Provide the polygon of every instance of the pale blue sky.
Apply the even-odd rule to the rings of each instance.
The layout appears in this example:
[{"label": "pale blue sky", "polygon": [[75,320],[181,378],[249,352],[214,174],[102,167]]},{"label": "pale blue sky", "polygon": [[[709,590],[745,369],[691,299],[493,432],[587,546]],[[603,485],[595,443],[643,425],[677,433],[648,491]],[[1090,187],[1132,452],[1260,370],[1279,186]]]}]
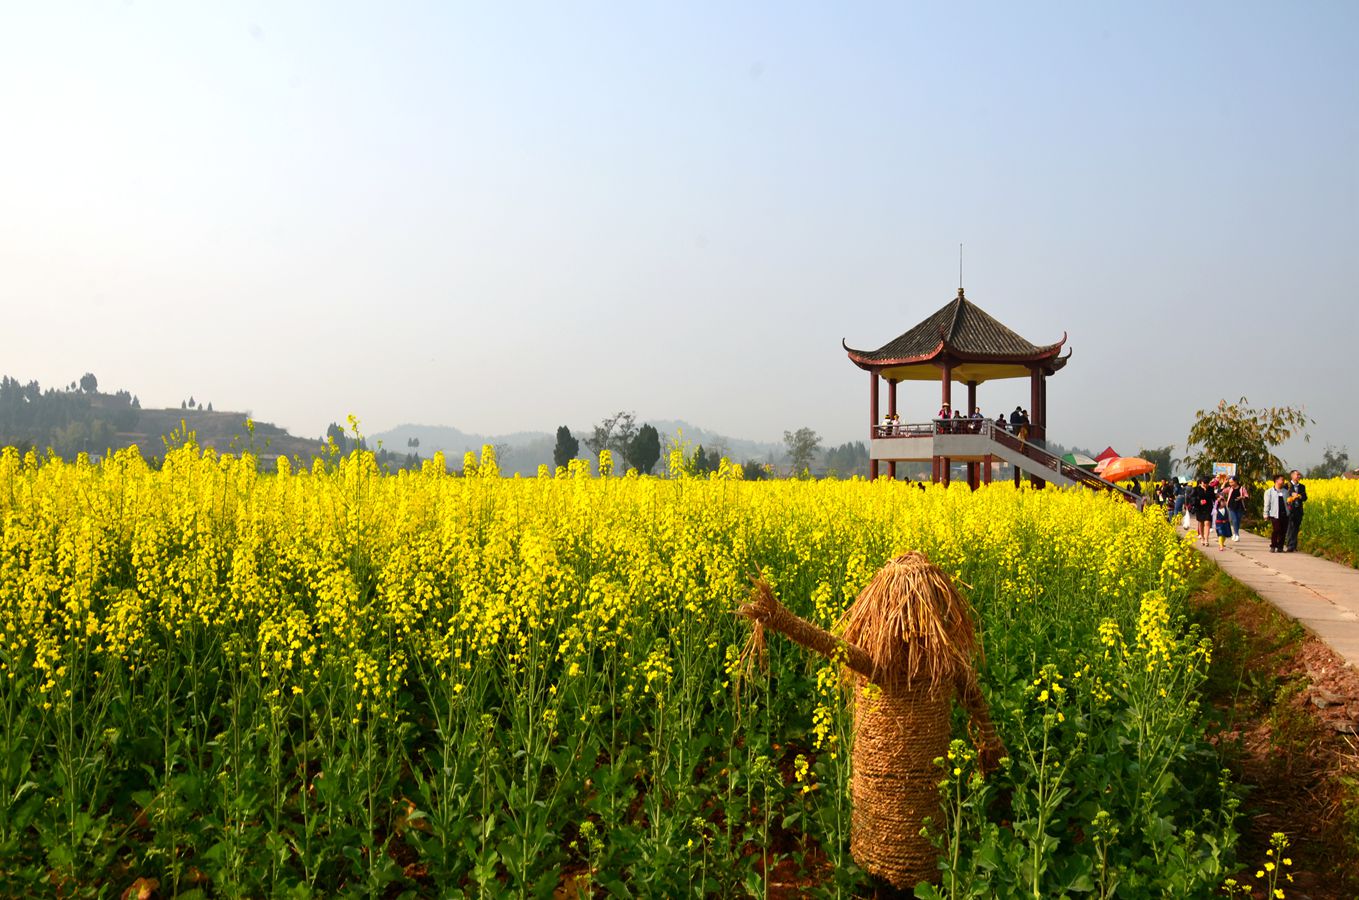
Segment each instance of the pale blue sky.
[{"label": "pale blue sky", "polygon": [[[1245,394],[1255,405],[1304,403],[1317,420],[1311,447],[1289,447],[1292,461],[1311,462],[1327,441],[1359,450],[1353,371],[1359,327],[1359,3],[1256,4],[356,4],[300,3],[3,4],[0,22],[0,372],[59,385],[94,370],[103,386],[133,389],[147,405],[176,405],[188,393],[312,435],[352,411],[374,432],[408,421],[488,432],[584,425],[622,407],[759,440],[808,424],[833,443],[866,436],[867,377],[846,360],[839,344],[877,347],[953,298],[962,241],[969,298],[1037,344],[1068,334],[1073,360],[1050,384],[1051,437],[1098,448],[1182,443],[1194,410]],[[979,401],[991,413],[1028,399],[1023,382],[983,384]],[[937,407],[934,385],[902,391],[903,414]]]}]

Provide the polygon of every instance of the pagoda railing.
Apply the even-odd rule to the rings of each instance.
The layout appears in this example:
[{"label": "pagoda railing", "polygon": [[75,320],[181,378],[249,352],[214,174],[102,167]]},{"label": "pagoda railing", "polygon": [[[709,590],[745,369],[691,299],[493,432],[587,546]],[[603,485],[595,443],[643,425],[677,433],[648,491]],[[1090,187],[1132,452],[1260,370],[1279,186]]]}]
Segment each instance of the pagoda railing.
[{"label": "pagoda railing", "polygon": [[1110,489],[1131,497],[1131,493],[1115,484],[1108,482],[1091,472],[1067,461],[1038,445],[1022,439],[1006,429],[995,427],[994,423],[988,423],[984,433],[998,443],[1033,460],[1067,478],[1088,487],[1099,489]]},{"label": "pagoda railing", "polygon": [[[1134,502],[1141,499],[1138,495],[1100,477],[1096,474],[1071,463],[991,420],[982,418],[935,419],[927,423],[907,423],[872,426],[872,438],[922,438],[937,435],[979,435],[995,442],[1074,482],[1093,489],[1113,491]],[[1027,430],[1030,426],[1010,426]]]},{"label": "pagoda railing", "polygon": [[935,423],[926,423],[900,423],[886,424],[873,426],[871,436],[875,438],[896,438],[905,437],[910,438],[931,437],[938,432]]}]

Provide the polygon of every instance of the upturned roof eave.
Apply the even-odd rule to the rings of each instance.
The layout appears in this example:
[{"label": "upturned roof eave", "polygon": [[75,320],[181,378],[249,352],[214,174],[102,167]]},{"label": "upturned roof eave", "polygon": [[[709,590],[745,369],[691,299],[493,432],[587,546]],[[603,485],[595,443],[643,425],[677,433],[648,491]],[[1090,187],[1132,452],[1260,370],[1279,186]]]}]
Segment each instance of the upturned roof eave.
[{"label": "upturned roof eave", "polygon": [[878,351],[863,351],[848,347],[847,343],[842,338],[842,346],[846,351],[850,360],[857,366],[866,370],[871,370],[888,366],[930,362],[936,358],[944,348],[946,343],[942,341],[938,344],[928,353],[911,357],[891,358],[886,359],[878,358],[873,355]]},{"label": "upturned roof eave", "polygon": [[1062,338],[1053,344],[1037,347],[1032,354],[989,354],[964,351],[950,345],[948,341],[941,341],[928,353],[913,356],[881,358],[873,353],[850,348],[842,337],[842,346],[851,361],[862,369],[871,370],[904,365],[934,363],[943,356],[955,362],[1006,363],[1032,363],[1057,358],[1069,336],[1064,332]]}]

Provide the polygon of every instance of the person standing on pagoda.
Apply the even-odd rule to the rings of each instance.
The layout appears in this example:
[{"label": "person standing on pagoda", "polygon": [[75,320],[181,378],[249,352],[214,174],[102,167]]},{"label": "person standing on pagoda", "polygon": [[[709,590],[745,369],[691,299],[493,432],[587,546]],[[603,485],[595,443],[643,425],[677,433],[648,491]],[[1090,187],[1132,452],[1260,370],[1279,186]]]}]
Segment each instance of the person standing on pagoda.
[{"label": "person standing on pagoda", "polygon": [[941,420],[943,424],[937,426],[937,433],[947,433],[950,429],[950,422],[952,415],[949,404],[946,401],[941,407],[936,418],[937,422]]}]

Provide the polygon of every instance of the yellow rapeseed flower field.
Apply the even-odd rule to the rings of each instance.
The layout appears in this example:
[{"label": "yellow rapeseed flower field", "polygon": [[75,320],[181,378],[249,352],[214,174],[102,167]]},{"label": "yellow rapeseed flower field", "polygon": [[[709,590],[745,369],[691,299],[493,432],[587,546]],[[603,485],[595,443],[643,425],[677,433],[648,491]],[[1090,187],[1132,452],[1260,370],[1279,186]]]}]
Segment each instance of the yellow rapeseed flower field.
[{"label": "yellow rapeseed flower field", "polygon": [[1334,478],[1330,479],[1305,480],[1308,496],[1302,525],[1299,532],[1299,549],[1327,557],[1352,566],[1359,566],[1359,479]]},{"label": "yellow rapeseed flower field", "polygon": [[[1182,620],[1192,552],[1159,517],[1098,494],[994,486],[981,491],[880,482],[742,481],[733,466],[710,478],[593,477],[584,462],[533,479],[500,478],[492,455],[467,461],[469,477],[446,476],[441,457],[417,473],[382,474],[369,453],[262,473],[255,460],[185,447],[169,451],[157,469],[131,449],[94,464],[0,453],[0,889],[43,883],[70,897],[125,890],[141,877],[179,895],[550,895],[557,890],[651,896],[757,894],[776,871],[816,893],[847,895],[859,881],[848,855],[848,718],[837,672],[777,643],[765,663],[742,652],[748,631],[733,614],[758,570],[792,609],[829,627],[886,558],[918,549],[959,579],[980,614],[983,683],[1011,760],[986,780],[969,767],[969,751],[939,769],[951,819],[937,828],[952,896],[1034,895],[1111,877],[1160,886],[1172,868],[1191,894],[1230,871],[1235,802],[1200,734],[1196,696],[1211,650]],[[1079,839],[1095,811],[1122,825],[1116,841]]]}]

